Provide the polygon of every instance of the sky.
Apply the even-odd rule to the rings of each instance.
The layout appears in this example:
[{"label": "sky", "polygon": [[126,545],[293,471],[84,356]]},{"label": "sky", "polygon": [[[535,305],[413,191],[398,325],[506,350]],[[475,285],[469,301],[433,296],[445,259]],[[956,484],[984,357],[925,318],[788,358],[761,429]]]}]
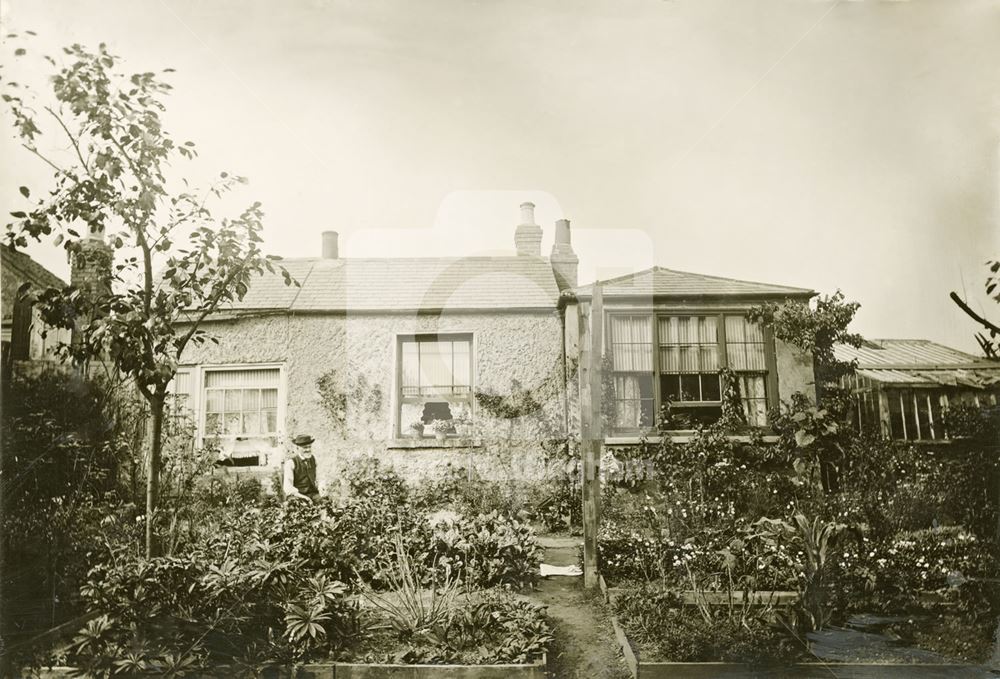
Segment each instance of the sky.
[{"label": "sky", "polygon": [[[983,293],[987,259],[1000,253],[1000,0],[419,0],[0,0],[3,33],[34,30],[33,48],[57,57],[62,45],[106,43],[134,72],[174,67],[166,122],[176,138],[196,141],[201,157],[176,171],[198,182],[226,169],[251,179],[239,197],[265,205],[265,248],[284,257],[319,256],[321,231],[339,231],[342,257],[511,253],[521,201],[533,201],[548,253],[556,219],[570,218],[582,282],[656,266],[844,293],[862,304],[854,329],[869,337],[926,338],[976,353],[975,326],[947,297],[955,289],[997,319],[1000,307]],[[23,209],[20,185],[43,188],[52,183],[48,170],[15,143],[6,123],[0,137],[0,210]],[[68,272],[63,252],[45,243],[28,252],[61,276]],[[44,87],[44,72],[27,73],[29,84]],[[5,40],[2,60],[9,61],[15,43]]]}]

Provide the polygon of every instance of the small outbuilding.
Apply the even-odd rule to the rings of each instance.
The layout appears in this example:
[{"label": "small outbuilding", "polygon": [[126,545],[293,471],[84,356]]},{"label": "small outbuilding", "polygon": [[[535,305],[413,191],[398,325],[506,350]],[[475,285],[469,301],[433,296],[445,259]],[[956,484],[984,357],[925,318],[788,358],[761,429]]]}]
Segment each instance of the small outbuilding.
[{"label": "small outbuilding", "polygon": [[840,346],[835,349],[837,359],[845,361],[856,361],[856,373],[843,379],[843,386],[850,388],[855,397],[855,424],[860,428],[878,428],[885,436],[902,440],[940,440],[948,437],[943,425],[943,414],[958,403],[979,406],[995,406],[1000,389],[1000,361],[979,357],[926,340],[916,339],[868,339],[860,348]]}]

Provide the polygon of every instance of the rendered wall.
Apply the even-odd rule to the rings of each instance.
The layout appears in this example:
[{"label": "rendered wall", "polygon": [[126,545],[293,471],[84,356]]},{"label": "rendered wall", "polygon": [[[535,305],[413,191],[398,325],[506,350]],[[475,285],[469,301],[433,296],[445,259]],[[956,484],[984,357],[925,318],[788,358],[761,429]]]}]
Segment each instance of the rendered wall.
[{"label": "rendered wall", "polygon": [[[561,432],[563,426],[562,331],[557,311],[537,313],[456,313],[437,315],[392,314],[369,315],[277,315],[211,323],[207,328],[220,343],[205,343],[184,353],[183,364],[282,363],[286,372],[287,404],[283,433],[286,439],[303,432],[316,437],[314,447],[322,483],[335,484],[341,467],[360,455],[376,455],[410,478],[439,474],[447,464],[473,468],[485,477],[516,478],[540,473],[534,466],[542,460],[541,441]],[[471,333],[473,337],[473,383],[476,390],[505,395],[527,390],[542,407],[533,413],[510,420],[498,419],[477,404],[474,415],[478,447],[425,440],[412,449],[413,441],[399,440],[395,428],[397,401],[397,336],[416,333]]]}]

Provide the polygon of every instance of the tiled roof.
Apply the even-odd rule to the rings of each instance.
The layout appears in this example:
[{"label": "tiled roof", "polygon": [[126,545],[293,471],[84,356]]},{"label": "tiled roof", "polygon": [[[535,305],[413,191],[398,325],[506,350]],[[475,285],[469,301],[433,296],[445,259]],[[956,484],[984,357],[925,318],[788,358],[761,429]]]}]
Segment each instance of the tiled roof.
[{"label": "tiled roof", "polygon": [[331,259],[287,259],[280,262],[302,286],[286,286],[280,275],[268,275],[253,281],[245,299],[229,308],[233,310],[284,310],[310,312],[333,311],[401,311],[439,309],[455,310],[536,309],[555,309],[559,294],[551,266],[544,258],[513,256],[508,257]]},{"label": "tiled roof", "polygon": [[18,288],[25,282],[30,282],[33,286],[41,288],[53,287],[61,289],[66,287],[66,283],[57,276],[31,258],[27,254],[13,250],[8,245],[1,245],[0,250],[0,269],[2,269],[2,319],[4,323],[11,321]]},{"label": "tiled roof", "polygon": [[[810,289],[739,280],[673,270],[657,266],[649,269],[601,282],[603,297],[671,297],[676,298],[699,297],[810,297],[816,294]],[[574,289],[576,296],[588,297],[592,294],[593,284],[588,284]]]},{"label": "tiled roof", "polygon": [[859,376],[866,377],[880,383],[898,386],[959,386],[977,388],[984,388],[1000,383],[1000,362],[976,356],[926,340],[886,339],[866,340],[863,347],[835,346],[835,355],[839,360],[848,361],[857,360]]},{"label": "tiled roof", "polygon": [[27,254],[13,250],[8,245],[2,245],[0,249],[0,266],[5,268],[10,267],[16,270],[23,276],[25,281],[38,286],[63,288],[67,285],[64,281],[34,260]]}]

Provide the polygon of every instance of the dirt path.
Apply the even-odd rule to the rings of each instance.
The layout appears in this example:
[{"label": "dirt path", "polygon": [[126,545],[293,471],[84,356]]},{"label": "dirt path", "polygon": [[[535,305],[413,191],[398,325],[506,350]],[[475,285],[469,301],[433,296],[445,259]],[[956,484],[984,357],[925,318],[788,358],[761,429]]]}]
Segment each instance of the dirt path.
[{"label": "dirt path", "polygon": [[[557,679],[624,679],[630,676],[619,655],[606,609],[597,590],[592,594],[583,590],[582,577],[566,577],[554,576],[542,580],[537,590],[531,595],[532,599],[547,606],[555,625],[556,642],[549,663],[551,676]],[[541,536],[538,541],[545,549],[544,563],[561,566],[578,564],[577,548],[581,538],[553,536]]]}]

